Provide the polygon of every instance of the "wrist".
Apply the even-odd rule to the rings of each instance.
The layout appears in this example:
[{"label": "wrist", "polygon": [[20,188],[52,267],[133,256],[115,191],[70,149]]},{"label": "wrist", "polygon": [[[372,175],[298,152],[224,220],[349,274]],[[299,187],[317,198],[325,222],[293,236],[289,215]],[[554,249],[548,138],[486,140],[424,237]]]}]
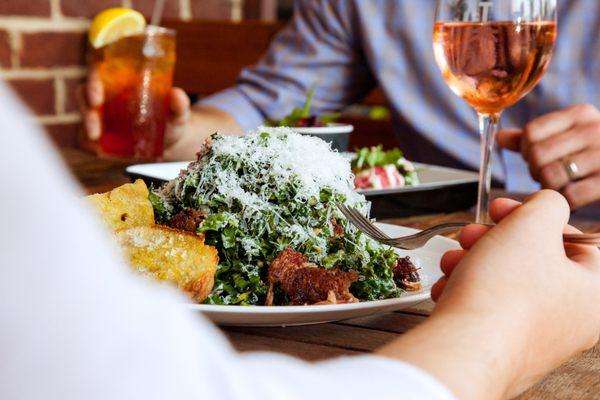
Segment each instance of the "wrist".
[{"label": "wrist", "polygon": [[482,398],[495,399],[502,398],[511,391],[520,369],[521,339],[514,333],[519,331],[506,325],[502,326],[503,319],[491,318],[484,315],[464,313],[445,313],[434,315],[418,327],[402,336],[398,341],[382,349],[381,355],[397,358],[414,365],[428,372],[455,393],[459,399],[478,399]]}]

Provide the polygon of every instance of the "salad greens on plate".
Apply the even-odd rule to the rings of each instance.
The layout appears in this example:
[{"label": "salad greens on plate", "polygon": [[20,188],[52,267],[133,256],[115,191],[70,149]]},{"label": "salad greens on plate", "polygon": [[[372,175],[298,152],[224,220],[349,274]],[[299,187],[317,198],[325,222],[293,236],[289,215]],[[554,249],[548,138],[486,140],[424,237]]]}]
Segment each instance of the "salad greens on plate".
[{"label": "salad greens on plate", "polygon": [[[269,264],[288,247],[305,255],[309,261],[324,269],[337,268],[358,273],[359,278],[350,288],[352,294],[360,300],[374,300],[400,296],[402,290],[394,281],[393,269],[399,257],[393,250],[371,240],[352,226],[337,208],[336,203],[342,203],[359,209],[368,215],[369,203],[353,189],[353,177],[348,160],[332,150],[327,143],[317,138],[297,134],[286,128],[262,128],[258,132],[239,137],[214,135],[199,154],[197,161],[193,163],[175,179],[161,188],[153,190],[150,196],[158,221],[166,221],[183,209],[190,208],[204,212],[207,218],[199,226],[198,231],[204,234],[206,242],[218,248],[220,261],[213,290],[206,302],[212,304],[264,305],[268,289],[267,277]],[[288,304],[284,295],[276,298],[276,304]]]},{"label": "salad greens on plate", "polygon": [[280,120],[274,121],[268,121],[266,125],[273,127],[317,127],[326,126],[339,118],[340,114],[326,114],[318,116],[310,114],[315,91],[317,85],[313,85],[309,90],[307,94],[305,103],[302,108],[294,107],[291,112]]},{"label": "salad greens on plate", "polygon": [[[357,188],[364,189],[371,188],[374,180],[378,180],[382,175],[389,180],[390,171],[386,171],[387,168],[393,168],[391,172],[399,177],[396,185],[389,182],[389,187],[400,186],[412,186],[420,183],[415,166],[405,158],[403,152],[396,148],[391,150],[383,150],[382,144],[374,147],[365,147],[356,151],[356,156],[352,161],[352,170],[356,176],[355,183]],[[379,187],[375,184],[375,188],[381,189],[386,187]]]}]

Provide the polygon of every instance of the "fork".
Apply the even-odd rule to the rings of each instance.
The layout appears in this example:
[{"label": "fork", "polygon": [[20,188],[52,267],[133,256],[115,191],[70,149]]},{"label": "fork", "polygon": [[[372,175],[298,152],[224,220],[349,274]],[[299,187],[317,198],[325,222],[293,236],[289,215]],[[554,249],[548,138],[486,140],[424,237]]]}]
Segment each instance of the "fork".
[{"label": "fork", "polygon": [[[431,239],[437,235],[452,231],[466,226],[472,224],[472,222],[454,222],[437,225],[419,232],[415,234],[396,238],[391,238],[380,229],[370,220],[355,208],[349,207],[342,204],[337,204],[338,208],[347,219],[357,228],[371,238],[381,243],[404,250],[414,250],[422,247]],[[598,234],[563,234],[563,242],[571,244],[590,245],[600,247],[600,233]],[[489,224],[482,224],[489,227],[493,227],[495,225]]]}]

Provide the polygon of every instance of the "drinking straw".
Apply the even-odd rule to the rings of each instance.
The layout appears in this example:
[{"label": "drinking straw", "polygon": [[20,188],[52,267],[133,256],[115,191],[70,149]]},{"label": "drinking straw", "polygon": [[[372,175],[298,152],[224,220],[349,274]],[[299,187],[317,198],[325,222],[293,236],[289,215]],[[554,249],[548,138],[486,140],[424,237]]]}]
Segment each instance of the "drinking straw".
[{"label": "drinking straw", "polygon": [[159,26],[161,22],[163,12],[165,3],[165,0],[155,0],[151,19],[151,25],[155,26]]}]

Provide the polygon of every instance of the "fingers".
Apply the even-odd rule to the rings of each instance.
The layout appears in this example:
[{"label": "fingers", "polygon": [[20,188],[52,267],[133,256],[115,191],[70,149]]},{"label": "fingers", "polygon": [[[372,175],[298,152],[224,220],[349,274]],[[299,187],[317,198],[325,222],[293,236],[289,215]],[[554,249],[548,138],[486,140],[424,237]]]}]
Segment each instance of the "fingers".
[{"label": "fingers", "polygon": [[81,85],[77,90],[76,95],[80,110],[83,118],[83,122],[88,139],[94,141],[99,140],[101,133],[101,124],[100,115],[97,108],[90,108],[87,99],[87,89],[85,85]]},{"label": "fingers", "polygon": [[[556,190],[562,190],[564,195],[570,201],[577,202],[577,199],[571,199],[563,189],[572,181],[562,160],[558,160],[547,165],[540,170],[539,181],[545,188]],[[597,148],[575,154],[567,157],[568,160],[575,163],[578,168],[580,178],[587,178],[600,172],[600,148]],[[600,196],[600,187],[598,193]]]},{"label": "fingers", "polygon": [[[521,203],[512,199],[501,198],[493,201],[490,205],[490,216],[494,222],[498,223],[521,205]],[[464,249],[471,249],[481,237],[490,230],[490,227],[474,224],[464,227],[460,234],[459,242]]]},{"label": "fingers", "polygon": [[102,82],[99,74],[96,69],[91,69],[88,75],[88,80],[86,86],[86,95],[85,99],[89,108],[93,108],[98,107],[102,105],[104,101],[104,95]]},{"label": "fingers", "polygon": [[[494,236],[497,243],[509,242],[518,243],[529,243],[533,246],[543,246],[544,248],[563,249],[562,238],[563,229],[567,225],[570,214],[569,206],[565,198],[557,192],[550,190],[543,190],[531,196],[521,206],[518,202],[506,199],[500,199],[493,202],[491,209],[491,215],[498,224],[489,234]],[[477,225],[471,225],[462,229],[460,241],[462,247],[470,250],[485,235],[489,228]]]},{"label": "fingers", "polygon": [[524,202],[522,208],[527,208],[529,213],[533,214],[532,211],[536,211],[535,215],[536,217],[546,215],[546,219],[552,219],[561,225],[561,231],[568,224],[568,220],[570,216],[570,210],[566,201],[565,197],[556,191],[552,190],[542,190],[529,196]]},{"label": "fingers", "polygon": [[578,124],[585,124],[593,122],[600,119],[600,112],[594,106],[587,104],[579,104],[566,109],[547,114],[532,121],[527,125],[524,131],[524,139],[526,143],[534,143],[539,142],[557,134],[564,132],[572,128]]},{"label": "fingers", "polygon": [[[526,127],[522,136],[521,151],[524,158],[529,164],[531,175],[546,188],[556,190],[561,190],[569,183],[570,178],[562,162],[565,158],[577,158],[578,165],[585,169],[581,173],[583,177],[594,174],[600,170],[600,160],[597,156],[600,152],[600,113],[593,105],[577,105],[567,109],[548,114],[529,123]],[[509,140],[505,138],[501,140]]]},{"label": "fingers", "polygon": [[555,246],[559,242],[562,249],[562,233],[570,217],[570,210],[569,205],[564,196],[557,192],[552,190],[542,190],[532,195],[526,199],[522,206],[517,208],[509,215],[504,219],[502,225],[514,234],[522,235],[524,238],[528,236],[530,241],[538,240],[547,241],[548,246]]},{"label": "fingers", "polygon": [[560,133],[541,141],[532,144],[529,150],[529,153],[524,155],[526,159],[538,167],[546,165],[553,161],[568,156],[566,155],[577,153],[591,145],[597,145],[597,140],[600,135],[600,120],[585,124],[579,124],[569,130]]},{"label": "fingers", "polygon": [[520,206],[523,204],[515,200],[504,198],[500,198],[491,202],[490,207],[490,216],[494,222],[498,223]]},{"label": "fingers", "polygon": [[447,283],[447,279],[446,277],[442,277],[432,286],[431,293],[431,297],[434,302],[437,302],[442,294],[444,290]]},{"label": "fingers", "polygon": [[[464,227],[460,234],[459,242],[462,248],[467,250],[472,248],[480,238],[484,236],[491,228],[486,226],[474,224]],[[498,223],[521,205],[521,203],[514,200],[501,198],[503,199],[497,199],[492,202],[490,206],[490,216],[494,222]]]},{"label": "fingers", "polygon": [[[484,236],[491,228],[485,226],[473,224],[466,227],[461,231],[459,241],[464,250],[455,250],[446,252],[443,256],[440,262],[440,266],[443,273],[448,277],[450,277],[455,268],[466,254],[468,249],[472,248],[480,238]],[[522,203],[509,199],[495,199],[490,206],[490,215],[495,222],[499,222],[519,207]]]},{"label": "fingers", "polygon": [[559,191],[565,187],[570,181],[570,177],[562,160],[557,160],[537,170],[531,169],[532,176],[545,188]]},{"label": "fingers", "polygon": [[[563,179],[568,179],[568,175],[561,172],[558,168],[561,160],[575,154],[584,153],[591,151],[600,151],[600,121],[578,126],[566,132],[557,135],[538,143],[532,144],[527,154],[524,154],[525,159],[529,162],[532,176],[546,187],[556,190],[561,189],[566,183]],[[586,167],[593,168],[592,172],[599,168],[595,165],[590,164],[586,161]],[[581,161],[581,165],[584,166],[584,161]],[[562,179],[555,179],[560,176]],[[558,176],[554,174],[558,172]]]},{"label": "fingers", "polygon": [[564,188],[562,192],[566,198],[571,208],[576,209],[599,200],[600,200],[600,172],[581,181],[572,182]]},{"label": "fingers", "polygon": [[463,258],[468,252],[464,250],[452,250],[445,253],[442,257],[440,264],[441,269],[444,274],[444,276],[437,281],[432,287],[431,292],[432,300],[437,301],[438,300],[445,288],[447,281],[452,274],[454,270]]},{"label": "fingers", "polygon": [[84,112],[83,117],[83,121],[88,139],[95,141],[99,140],[101,135],[102,126],[99,112],[93,109],[89,109],[88,111]]},{"label": "fingers", "polygon": [[467,253],[467,251],[463,250],[452,250],[445,253],[442,257],[440,264],[441,269],[444,274],[449,277],[452,273],[457,264],[458,264]]},{"label": "fingers", "polygon": [[491,228],[481,225],[473,224],[465,227],[461,230],[459,238],[459,243],[463,249],[468,250],[472,248],[480,238],[484,236]]},{"label": "fingers", "polygon": [[[568,210],[565,209],[565,202],[563,198],[555,192],[546,190],[535,195],[526,200],[526,204],[537,203],[535,206],[543,212],[563,214],[563,220],[567,221],[569,217]],[[498,223],[520,208],[522,204],[514,200],[506,199],[498,199],[493,201],[490,207],[490,215],[494,221]],[[596,253],[597,249],[587,246],[565,244],[564,248],[568,257],[573,259],[577,257],[588,256],[590,251]],[[560,218],[557,224],[558,228],[563,227],[561,233],[582,233],[578,230],[570,225],[560,225]],[[442,265],[442,271],[453,269],[451,263],[452,259],[447,260],[442,259],[447,265]],[[545,206],[540,203],[546,203]],[[599,185],[599,182],[594,185]]]},{"label": "fingers", "polygon": [[102,83],[97,70],[93,69],[89,72],[87,83],[85,85],[81,85],[77,90],[77,99],[80,110],[83,117],[83,122],[88,139],[95,141],[99,140],[101,133],[101,123],[100,116],[98,109],[104,101],[104,96]]},{"label": "fingers", "polygon": [[504,129],[498,132],[498,145],[502,148],[510,150],[516,152],[521,152],[521,147],[523,132],[521,129]]},{"label": "fingers", "polygon": [[89,108],[86,91],[87,91],[86,85],[84,84],[80,84],[77,88],[76,92],[75,92],[77,104],[81,113],[84,114]]}]

